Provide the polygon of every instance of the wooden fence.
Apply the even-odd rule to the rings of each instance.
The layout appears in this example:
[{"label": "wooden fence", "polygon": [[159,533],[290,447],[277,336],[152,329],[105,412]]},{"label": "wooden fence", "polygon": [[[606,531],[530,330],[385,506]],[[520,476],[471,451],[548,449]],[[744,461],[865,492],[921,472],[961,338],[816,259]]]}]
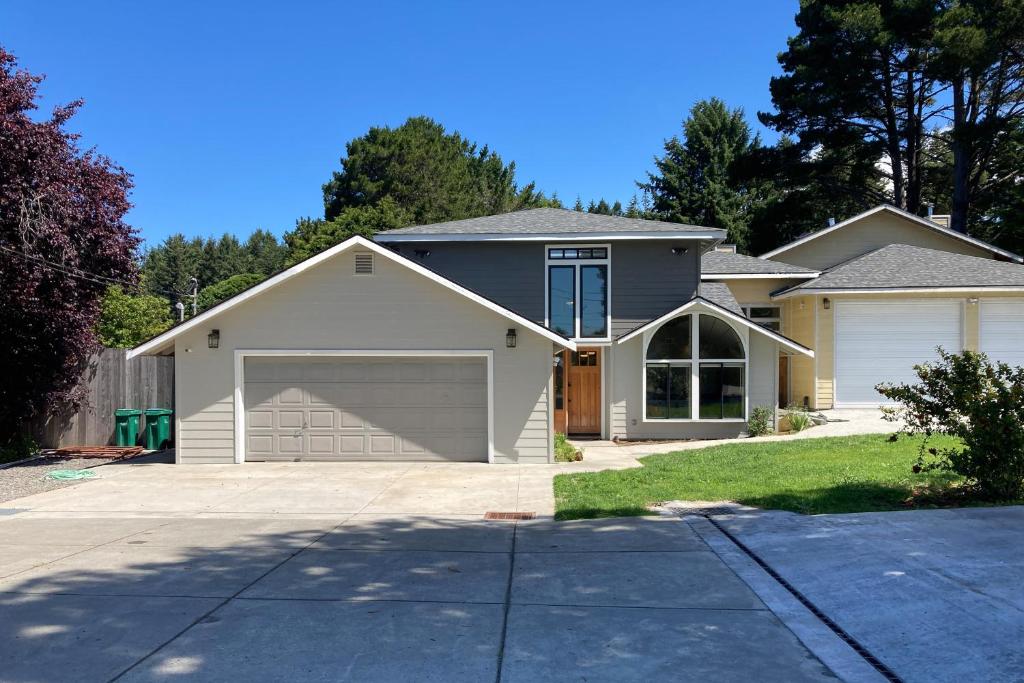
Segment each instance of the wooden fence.
[{"label": "wooden fence", "polygon": [[[81,381],[87,391],[77,413],[53,416],[33,426],[32,433],[41,447],[50,448],[72,445],[109,445],[115,443],[115,424],[114,411],[119,408],[174,408],[174,358],[145,356],[127,360],[127,349],[104,349],[92,359]],[[144,422],[140,419],[140,435]]]}]

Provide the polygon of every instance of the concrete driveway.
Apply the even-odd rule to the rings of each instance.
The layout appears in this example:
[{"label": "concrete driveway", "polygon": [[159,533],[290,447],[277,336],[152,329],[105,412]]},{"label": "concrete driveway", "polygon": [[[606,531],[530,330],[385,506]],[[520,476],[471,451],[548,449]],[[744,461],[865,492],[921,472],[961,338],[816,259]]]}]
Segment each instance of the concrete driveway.
[{"label": "concrete driveway", "polygon": [[91,680],[426,680],[430,681],[835,680],[830,672],[690,526],[675,517],[564,523],[483,521],[482,512],[540,508],[549,503],[534,480],[549,482],[554,467],[521,471],[485,465],[475,467],[289,464],[228,467],[104,466],[95,481],[11,501],[0,514],[0,679],[7,681]]},{"label": "concrete driveway", "polygon": [[1024,672],[1024,507],[1004,507],[809,516],[753,510],[713,518],[906,682],[1023,681]]}]

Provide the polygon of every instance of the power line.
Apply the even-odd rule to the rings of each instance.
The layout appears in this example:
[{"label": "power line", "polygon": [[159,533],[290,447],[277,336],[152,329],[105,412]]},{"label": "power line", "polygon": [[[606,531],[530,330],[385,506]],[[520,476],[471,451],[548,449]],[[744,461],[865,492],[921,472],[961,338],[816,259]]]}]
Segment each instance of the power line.
[{"label": "power line", "polygon": [[[134,288],[138,284],[127,281],[96,274],[91,272],[51,262],[41,257],[28,254],[0,244],[0,249],[22,258],[48,267],[66,275],[99,284],[116,284]],[[183,296],[178,293],[165,290],[150,290],[176,298]]]}]

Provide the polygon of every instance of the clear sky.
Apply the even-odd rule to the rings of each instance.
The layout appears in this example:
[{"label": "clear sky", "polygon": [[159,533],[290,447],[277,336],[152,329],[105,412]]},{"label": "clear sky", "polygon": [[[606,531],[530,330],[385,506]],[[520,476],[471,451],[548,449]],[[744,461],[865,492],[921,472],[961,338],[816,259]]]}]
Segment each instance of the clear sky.
[{"label": "clear sky", "polygon": [[520,183],[534,180],[547,194],[555,191],[570,206],[576,197],[628,201],[665,138],[675,134],[694,101],[715,95],[753,114],[770,107],[768,80],[779,71],[775,57],[795,29],[796,0],[739,0],[652,2],[350,2],[50,2],[7,0],[0,5],[0,41],[28,70],[45,75],[43,108],[80,97],[87,103],[70,127],[135,175],[131,221],[151,245],[172,233],[245,236],[258,226],[283,234],[299,216],[322,216],[321,186],[338,166],[345,142],[375,125],[399,125],[410,115],[428,115],[515,162]]}]

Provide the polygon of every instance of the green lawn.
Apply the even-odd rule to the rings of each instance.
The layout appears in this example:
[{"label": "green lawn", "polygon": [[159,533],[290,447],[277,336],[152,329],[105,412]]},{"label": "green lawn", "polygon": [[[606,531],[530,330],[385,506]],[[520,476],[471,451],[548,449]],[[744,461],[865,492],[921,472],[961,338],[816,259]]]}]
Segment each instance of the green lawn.
[{"label": "green lawn", "polygon": [[[917,458],[919,441],[901,438],[897,443],[888,442],[888,435],[866,435],[769,442],[735,443],[642,458],[643,467],[625,470],[559,475],[554,480],[557,519],[648,515],[647,505],[670,500],[732,501],[762,508],[782,509],[808,514],[854,512],[902,509],[915,488],[939,489],[959,481],[955,474],[940,472],[913,474],[911,469]],[[935,437],[933,445],[944,443]]]}]

